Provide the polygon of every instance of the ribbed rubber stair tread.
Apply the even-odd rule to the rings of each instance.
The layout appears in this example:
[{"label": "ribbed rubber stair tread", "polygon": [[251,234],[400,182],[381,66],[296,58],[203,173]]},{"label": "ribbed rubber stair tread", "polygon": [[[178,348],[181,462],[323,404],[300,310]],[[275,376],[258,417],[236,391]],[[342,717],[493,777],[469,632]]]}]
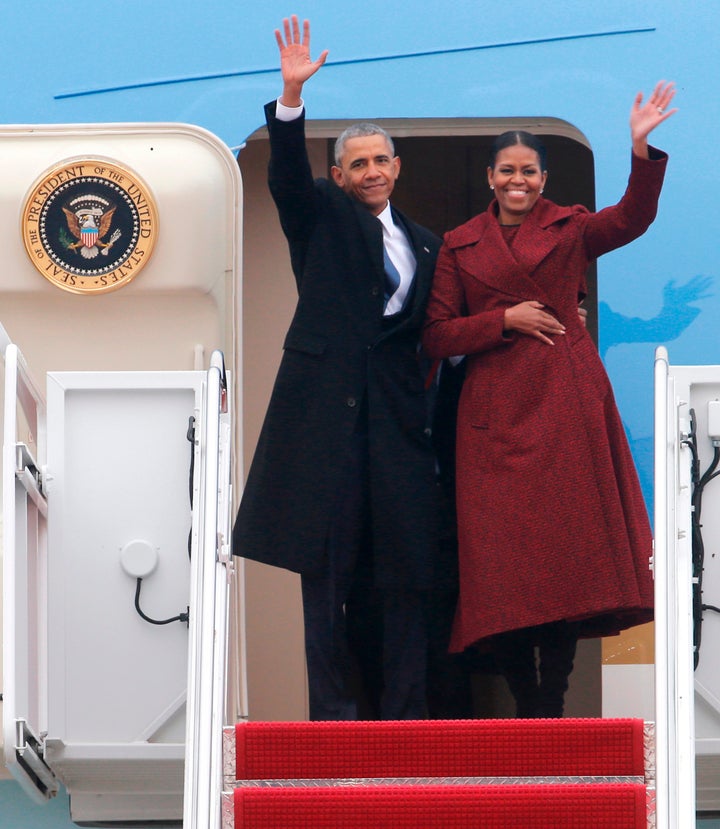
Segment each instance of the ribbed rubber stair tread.
[{"label": "ribbed rubber stair tread", "polygon": [[479,829],[635,829],[646,827],[646,789],[640,784],[595,784],[587,786],[430,786],[357,788],[274,789],[252,788],[236,789],[234,793],[235,829]]},{"label": "ribbed rubber stair tread", "polygon": [[623,777],[644,775],[644,725],[641,719],[568,719],[522,720],[487,720],[320,722],[251,722],[238,724],[236,728],[236,776],[238,780],[376,778],[493,777]]}]

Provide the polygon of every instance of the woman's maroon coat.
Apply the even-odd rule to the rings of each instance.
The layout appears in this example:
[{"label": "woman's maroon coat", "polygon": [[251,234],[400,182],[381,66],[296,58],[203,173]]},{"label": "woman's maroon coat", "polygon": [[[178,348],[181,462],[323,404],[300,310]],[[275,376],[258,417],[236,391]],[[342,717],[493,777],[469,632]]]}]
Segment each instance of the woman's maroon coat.
[{"label": "woman's maroon coat", "polygon": [[[494,634],[562,619],[582,620],[581,635],[604,635],[652,619],[653,592],[649,563],[652,552],[651,530],[636,473],[610,384],[593,342],[578,317],[577,304],[585,293],[585,276],[589,261],[642,235],[654,218],[668,156],[651,148],[651,161],[634,156],[627,190],[619,204],[593,214],[582,206],[562,207],[540,197],[516,233],[511,252],[496,218],[496,205],[444,236],[428,309],[423,343],[432,358],[468,354],[467,374],[458,413],[457,490],[460,572],[460,596],[451,645],[455,652]],[[505,308],[535,299],[566,326],[566,335],[554,337],[554,347],[530,336],[502,331]]]}]

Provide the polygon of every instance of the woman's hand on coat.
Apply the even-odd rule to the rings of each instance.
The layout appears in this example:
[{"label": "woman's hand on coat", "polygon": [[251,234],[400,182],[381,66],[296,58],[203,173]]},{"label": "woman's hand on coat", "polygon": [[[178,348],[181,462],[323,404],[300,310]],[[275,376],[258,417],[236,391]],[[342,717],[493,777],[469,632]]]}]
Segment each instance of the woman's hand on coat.
[{"label": "woman's hand on coat", "polygon": [[504,316],[504,330],[512,330],[522,334],[535,337],[550,345],[555,345],[550,336],[562,335],[565,333],[565,328],[554,316],[543,310],[545,306],[536,301],[526,301],[506,309]]},{"label": "woman's hand on coat", "polygon": [[652,130],[678,110],[676,108],[668,109],[675,94],[675,85],[671,82],[659,81],[647,101],[643,102],[643,92],[638,92],[633,103],[630,115],[630,125],[633,150],[637,156],[648,158],[647,137]]}]

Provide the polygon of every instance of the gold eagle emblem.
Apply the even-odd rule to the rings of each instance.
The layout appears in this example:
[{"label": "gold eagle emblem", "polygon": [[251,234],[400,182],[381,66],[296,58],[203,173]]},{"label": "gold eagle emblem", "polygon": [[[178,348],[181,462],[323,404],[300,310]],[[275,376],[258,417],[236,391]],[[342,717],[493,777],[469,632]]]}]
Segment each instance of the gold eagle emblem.
[{"label": "gold eagle emblem", "polygon": [[87,259],[95,258],[101,251],[103,255],[107,255],[110,248],[119,237],[120,231],[116,231],[107,242],[102,241],[110,231],[113,215],[116,208],[113,206],[104,211],[98,207],[85,207],[74,212],[66,207],[62,208],[66,218],[68,229],[77,241],[68,246],[70,250],[79,251],[82,256]]}]

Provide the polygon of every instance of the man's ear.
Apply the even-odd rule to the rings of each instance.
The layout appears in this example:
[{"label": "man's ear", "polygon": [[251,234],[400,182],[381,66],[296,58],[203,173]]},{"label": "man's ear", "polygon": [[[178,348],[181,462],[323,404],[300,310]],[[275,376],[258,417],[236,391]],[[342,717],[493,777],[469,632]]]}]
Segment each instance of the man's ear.
[{"label": "man's ear", "polygon": [[336,185],[342,188],[344,181],[343,171],[340,167],[333,165],[330,169],[332,179]]}]

